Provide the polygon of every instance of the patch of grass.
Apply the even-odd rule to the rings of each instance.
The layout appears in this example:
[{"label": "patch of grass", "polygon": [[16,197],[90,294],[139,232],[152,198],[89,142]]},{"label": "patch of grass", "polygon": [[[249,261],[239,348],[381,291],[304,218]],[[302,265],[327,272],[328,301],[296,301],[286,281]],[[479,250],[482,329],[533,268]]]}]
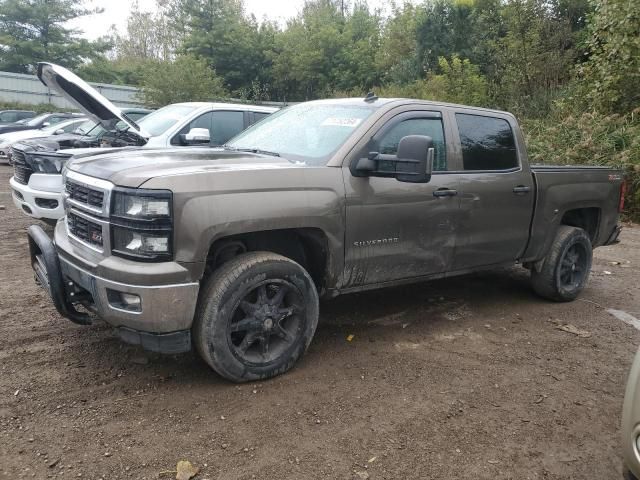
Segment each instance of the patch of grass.
[{"label": "patch of grass", "polygon": [[536,163],[567,165],[581,164],[590,165],[604,165],[622,169],[625,173],[628,187],[626,201],[625,215],[635,221],[640,221],[640,107],[625,115],[612,114],[608,115],[591,112],[564,115],[553,115],[545,119],[526,119],[522,122],[526,137],[530,161]]}]

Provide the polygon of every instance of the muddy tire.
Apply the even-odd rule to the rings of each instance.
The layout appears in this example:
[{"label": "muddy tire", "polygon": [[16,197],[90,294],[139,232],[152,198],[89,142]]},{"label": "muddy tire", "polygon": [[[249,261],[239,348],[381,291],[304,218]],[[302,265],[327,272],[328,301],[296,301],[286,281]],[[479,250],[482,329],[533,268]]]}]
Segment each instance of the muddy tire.
[{"label": "muddy tire", "polygon": [[208,280],[202,290],[192,332],[196,349],[205,362],[220,375],[234,382],[245,382],[270,378],[288,371],[304,353],[311,342],[317,326],[319,310],[318,294],[310,275],[297,263],[280,255],[267,252],[250,252],[236,257],[222,265]]},{"label": "muddy tire", "polygon": [[560,226],[542,266],[540,270],[532,269],[531,280],[534,291],[543,298],[560,302],[572,301],[577,297],[587,283],[592,263],[592,246],[588,234],[581,228],[566,226]]}]

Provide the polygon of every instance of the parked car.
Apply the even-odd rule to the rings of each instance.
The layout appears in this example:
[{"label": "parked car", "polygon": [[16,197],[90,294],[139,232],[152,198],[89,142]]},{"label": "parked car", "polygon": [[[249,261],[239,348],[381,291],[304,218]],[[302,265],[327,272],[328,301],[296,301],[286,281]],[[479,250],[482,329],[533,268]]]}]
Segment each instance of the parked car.
[{"label": "parked car", "polygon": [[23,130],[31,130],[44,128],[62,122],[62,121],[76,117],[81,117],[85,115],[74,113],[45,113],[29,119],[25,121],[0,126],[0,134]]},{"label": "parked car", "polygon": [[23,130],[0,134],[0,161],[5,160],[10,160],[10,154],[11,146],[16,142],[27,139],[38,138],[61,137],[74,131],[88,120],[83,117],[68,119],[62,122],[40,129]]},{"label": "parked car", "polygon": [[[37,145],[40,151],[55,151],[76,148],[95,148],[100,147],[113,132],[110,132],[101,125],[93,120],[87,119],[73,131],[60,135],[49,137],[40,137],[34,142],[29,141],[21,143],[24,145]],[[153,111],[153,110],[137,108],[122,108],[121,111],[129,118],[137,122]],[[116,130],[126,128],[125,123],[121,122],[116,125]]]},{"label": "parked car", "polygon": [[623,406],[622,423],[622,445],[625,468],[625,478],[628,480],[637,480],[640,476],[640,349],[634,359],[628,379]]},{"label": "parked car", "polygon": [[36,275],[62,315],[79,324],[90,324],[91,316],[75,307],[79,304],[111,325],[123,340],[154,351],[177,354],[194,348],[217,373],[238,383],[272,377],[290,369],[308,348],[317,327],[320,297],[452,276],[500,266],[519,264],[529,268],[534,291],[553,302],[575,300],[588,281],[593,248],[617,242],[623,193],[621,171],[603,167],[529,166],[522,133],[514,116],[506,112],[417,100],[379,99],[372,95],[364,99],[314,101],[293,106],[267,117],[218,149],[139,149],[71,160],[64,170],[66,217],[57,223],[52,241],[38,225],[29,228],[30,257]]},{"label": "parked car", "polygon": [[[74,74],[58,65],[39,64],[38,75],[45,84],[59,92],[105,130],[99,137],[100,146],[115,148],[129,147],[154,148],[166,148],[175,146],[212,145],[222,144],[247,127],[274,112],[278,108],[241,104],[213,103],[200,102],[173,104],[155,111],[136,122]],[[53,223],[63,216],[61,169],[70,156],[96,155],[94,148],[56,149],[57,142],[44,142],[36,140],[15,144],[12,150],[15,172],[10,181],[15,205],[28,215]],[[106,154],[110,149],[102,147],[100,154]]]},{"label": "parked car", "polygon": [[0,112],[0,126],[14,123],[23,120],[32,118],[36,115],[36,111],[18,110],[5,110]]}]

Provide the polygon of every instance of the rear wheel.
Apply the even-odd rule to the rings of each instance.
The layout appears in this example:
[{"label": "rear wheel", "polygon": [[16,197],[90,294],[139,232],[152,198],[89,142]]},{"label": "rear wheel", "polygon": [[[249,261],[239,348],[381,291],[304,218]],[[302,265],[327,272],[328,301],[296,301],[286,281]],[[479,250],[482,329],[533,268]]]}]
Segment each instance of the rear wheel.
[{"label": "rear wheel", "polygon": [[587,283],[592,263],[592,246],[588,235],[583,229],[567,226],[560,226],[542,266],[539,271],[534,268],[531,275],[532,285],[537,294],[545,298],[556,301],[572,301],[577,297]]},{"label": "rear wheel", "polygon": [[202,358],[219,374],[233,381],[242,382],[268,378],[284,373],[291,368],[307,349],[315,332],[318,320],[318,296],[311,277],[299,264],[282,256],[266,252],[252,252],[240,255],[227,262],[214,272],[202,291],[193,330],[195,345]]}]

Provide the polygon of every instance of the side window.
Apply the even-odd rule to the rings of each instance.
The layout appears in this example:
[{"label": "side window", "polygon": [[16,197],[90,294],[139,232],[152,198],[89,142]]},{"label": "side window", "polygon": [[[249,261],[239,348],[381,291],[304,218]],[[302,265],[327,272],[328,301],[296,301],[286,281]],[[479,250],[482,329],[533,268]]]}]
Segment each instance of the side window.
[{"label": "side window", "polygon": [[3,112],[0,116],[0,121],[3,122],[10,123],[14,122],[18,120],[18,115],[14,112]]},{"label": "side window", "polygon": [[506,170],[515,168],[519,165],[513,132],[508,122],[504,119],[468,114],[456,114],[456,118],[462,147],[463,162],[464,170]]},{"label": "side window", "polygon": [[433,138],[435,152],[434,167],[434,171],[443,171],[447,170],[446,150],[442,120],[435,118],[411,118],[398,123],[385,133],[379,142],[378,149],[379,153],[395,155],[397,151],[400,140],[404,137],[410,135],[425,135]]},{"label": "side window", "polygon": [[128,113],[127,116],[136,122],[147,115],[147,113],[139,112],[131,112],[133,113]]},{"label": "side window", "polygon": [[196,128],[204,128],[208,130],[210,135],[210,144],[216,144],[213,142],[212,125],[212,118],[213,112],[208,112],[201,115],[182,128],[172,139],[171,142],[172,145],[182,145],[180,138],[180,135],[187,134],[191,129]]},{"label": "side window", "polygon": [[83,123],[84,123],[84,121],[80,121],[78,122],[74,122],[69,124],[62,128],[62,129],[65,133],[69,133],[72,132]]},{"label": "side window", "polygon": [[54,125],[68,119],[67,117],[51,116],[53,117],[50,117],[45,121],[49,122],[50,125]]},{"label": "side window", "polygon": [[240,111],[215,111],[213,114],[213,133],[211,137],[211,145],[222,145],[239,133],[244,130],[244,112]]},{"label": "side window", "polygon": [[269,113],[261,112],[253,112],[253,120],[252,124],[256,123],[260,121],[270,115]]}]

